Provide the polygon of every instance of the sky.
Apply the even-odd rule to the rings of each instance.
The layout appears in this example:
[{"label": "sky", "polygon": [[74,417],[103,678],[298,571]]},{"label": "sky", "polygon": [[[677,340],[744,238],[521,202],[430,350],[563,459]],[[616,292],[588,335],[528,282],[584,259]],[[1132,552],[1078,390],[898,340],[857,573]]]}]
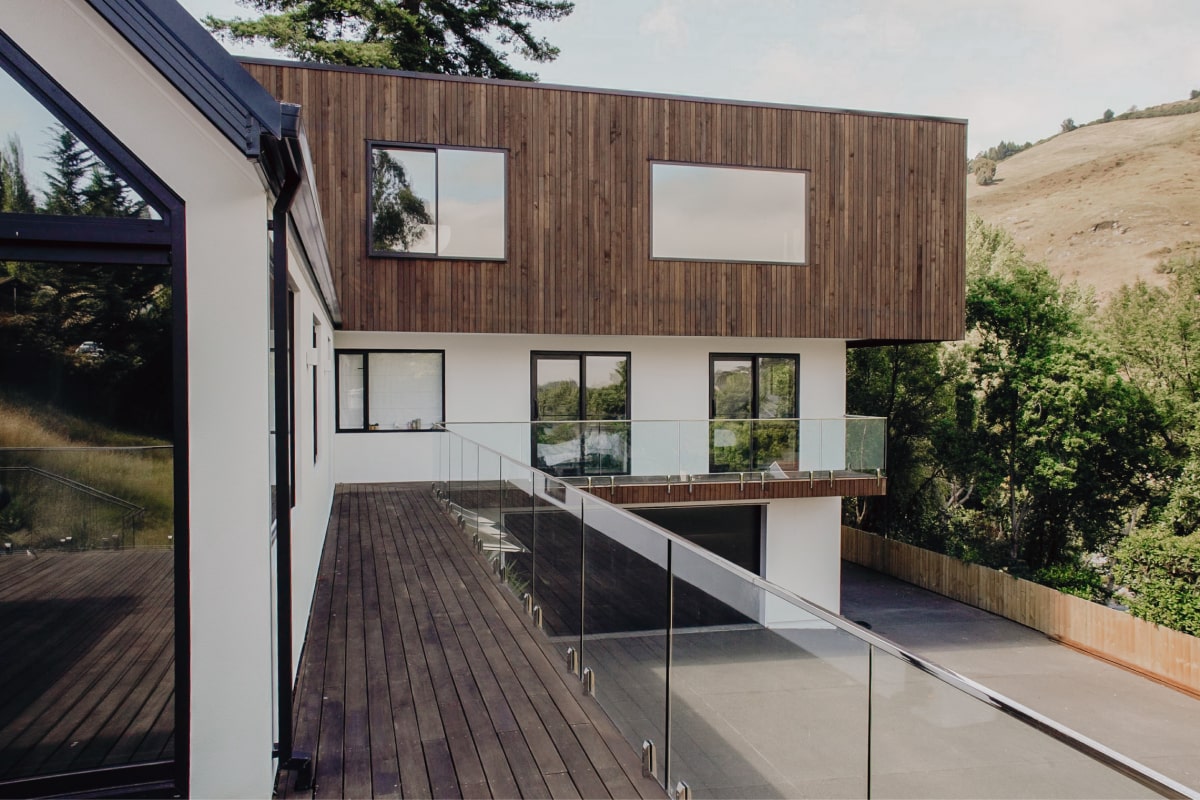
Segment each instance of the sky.
[{"label": "sky", "polygon": [[[556,62],[528,66],[547,83],[969,119],[968,152],[972,154],[1002,141],[1036,141],[1058,132],[1062,120],[1091,121],[1110,109],[1116,112],[1184,98],[1200,86],[1200,0],[1006,0],[1002,4],[975,0],[576,0],[576,11],[563,21],[541,25],[537,31],[562,51]],[[255,12],[230,0],[181,0],[194,15],[255,16]],[[269,51],[240,49],[235,52],[270,56]]]}]

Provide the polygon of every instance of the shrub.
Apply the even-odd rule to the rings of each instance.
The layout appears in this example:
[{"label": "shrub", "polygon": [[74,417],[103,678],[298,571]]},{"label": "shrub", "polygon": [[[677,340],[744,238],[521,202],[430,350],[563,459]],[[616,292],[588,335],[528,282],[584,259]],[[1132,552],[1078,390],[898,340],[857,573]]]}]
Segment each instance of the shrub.
[{"label": "shrub", "polygon": [[978,185],[987,185],[992,183],[995,178],[997,167],[996,162],[990,159],[984,158],[977,158],[974,162],[974,172]]},{"label": "shrub", "polygon": [[1083,564],[1074,563],[1047,566],[1035,571],[1031,577],[1036,582],[1068,594],[1094,601],[1104,600],[1105,595],[1102,579],[1097,571]]},{"label": "shrub", "polygon": [[1192,100],[1200,99],[1200,89],[1194,89],[1190,91],[1189,99]]},{"label": "shrub", "polygon": [[1112,121],[1116,115],[1112,109],[1107,109],[1103,115],[1103,121],[1106,122]]},{"label": "shrub", "polygon": [[1200,532],[1185,536],[1174,536],[1160,532],[1145,531],[1133,534],[1122,541],[1114,555],[1114,574],[1117,582],[1128,586],[1133,594],[1129,601],[1130,614],[1193,635],[1200,635]]},{"label": "shrub", "polygon": [[1061,132],[1063,133],[1070,132],[1076,129],[1077,125],[1072,118],[1066,118],[1061,124]]}]

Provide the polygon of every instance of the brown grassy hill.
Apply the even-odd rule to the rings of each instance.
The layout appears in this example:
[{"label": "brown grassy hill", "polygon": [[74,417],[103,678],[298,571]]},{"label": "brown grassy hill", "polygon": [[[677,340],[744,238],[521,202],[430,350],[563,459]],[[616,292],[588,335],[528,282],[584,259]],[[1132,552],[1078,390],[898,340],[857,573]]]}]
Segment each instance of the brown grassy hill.
[{"label": "brown grassy hill", "polygon": [[1165,283],[1154,269],[1165,258],[1193,253],[1200,256],[1200,112],[1185,115],[1123,120],[1087,126],[1052,138],[999,163],[995,184],[981,187],[968,176],[968,208],[989,223],[1006,228],[1032,259],[1043,260],[1056,275],[1093,287],[1102,301],[1123,283],[1132,283],[1138,276],[1154,283]]}]

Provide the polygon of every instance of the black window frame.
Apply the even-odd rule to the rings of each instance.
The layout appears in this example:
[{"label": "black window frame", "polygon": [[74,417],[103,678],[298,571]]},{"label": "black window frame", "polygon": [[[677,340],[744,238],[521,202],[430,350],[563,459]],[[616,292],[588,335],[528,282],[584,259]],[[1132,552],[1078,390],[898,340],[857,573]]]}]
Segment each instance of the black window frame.
[{"label": "black window frame", "polygon": [[[632,372],[632,351],[616,351],[574,350],[570,351],[536,350],[530,352],[530,429],[531,461],[536,468],[565,477],[575,477],[593,474],[585,471],[560,473],[537,466],[537,423],[555,421],[539,419],[537,403],[537,366],[539,359],[570,361],[575,360],[579,367],[579,394],[577,422],[631,422]],[[625,417],[613,420],[587,420],[587,357],[603,357],[624,358],[626,363],[625,400]],[[631,473],[631,456],[623,471],[596,473],[606,475],[627,475]],[[627,454],[632,455],[632,431],[630,426],[626,439]]]},{"label": "black window frame", "polygon": [[[510,209],[509,172],[510,152],[509,148],[493,148],[406,142],[385,140],[368,140],[366,144],[367,182],[366,188],[367,204],[366,248],[369,258],[428,259],[443,261],[474,261],[496,263],[508,261],[510,242],[509,230]],[[502,256],[492,257],[449,255],[438,255],[436,241],[433,253],[416,253],[376,249],[373,245],[374,208],[372,187],[374,182],[374,152],[376,148],[434,153],[435,157],[441,151],[467,151],[499,153],[503,155],[504,174],[502,180],[504,214],[503,218],[504,250]],[[435,202],[440,204],[440,196]],[[435,170],[435,182],[438,174]]]},{"label": "black window frame", "polygon": [[[373,353],[384,354],[404,354],[413,353],[436,354],[441,356],[441,400],[440,419],[433,422],[440,423],[445,421],[446,387],[446,362],[444,349],[396,348],[336,348],[333,354],[335,378],[335,433],[422,433],[437,432],[436,428],[409,429],[405,428],[370,429],[370,408],[369,404],[370,378],[369,355]],[[341,362],[339,358],[343,355],[363,355],[363,427],[343,427],[340,416],[341,394]]]},{"label": "black window frame", "polygon": [[187,796],[189,792],[190,748],[191,650],[190,646],[188,380],[186,221],[184,201],[13,41],[0,30],[0,68],[32,96],[159,214],[161,219],[123,219],[0,213],[0,256],[1,260],[59,262],[95,265],[98,269],[128,266],[167,266],[171,271],[172,317],[173,534],[174,652],[174,753],[171,759],[0,782],[0,796],[41,796],[65,794],[116,794],[123,787],[137,787],[139,791]]},{"label": "black window frame", "polygon": [[[742,353],[710,353],[708,373],[710,430],[709,435],[709,469],[712,473],[730,471],[715,461],[714,428],[713,423],[719,420],[738,420],[742,418],[717,417],[716,409],[715,363],[720,361],[747,360],[751,362],[751,416],[744,418],[750,424],[751,432],[749,443],[749,471],[762,471],[755,467],[757,456],[754,431],[755,423],[763,421],[799,419],[800,391],[800,356],[796,353],[782,353],[764,352]],[[759,401],[759,384],[762,359],[790,359],[794,366],[794,380],[793,384],[794,400],[793,415],[785,417],[764,418],[760,416]]]}]

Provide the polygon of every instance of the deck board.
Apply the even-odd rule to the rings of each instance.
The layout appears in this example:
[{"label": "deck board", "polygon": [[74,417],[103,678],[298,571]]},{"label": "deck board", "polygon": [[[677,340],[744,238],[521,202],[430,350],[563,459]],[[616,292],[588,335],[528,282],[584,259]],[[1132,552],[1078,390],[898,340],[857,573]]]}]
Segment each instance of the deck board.
[{"label": "deck board", "polygon": [[0,557],[0,640],[6,657],[0,659],[0,684],[6,688],[0,698],[0,781],[172,758],[174,715],[174,677],[173,596],[174,554],[169,550],[129,550],[115,551],[40,551],[35,558],[24,554]]},{"label": "deck board", "polygon": [[515,600],[470,548],[469,541],[439,506],[425,484],[341,485],[336,494],[299,678],[294,709],[296,750],[313,754],[316,785],[312,791],[296,792],[293,776],[281,775],[279,797],[524,797],[529,798],[664,797],[659,785],[641,776],[639,758],[593,700],[582,695],[578,682],[550,655],[544,635],[521,613]]}]

